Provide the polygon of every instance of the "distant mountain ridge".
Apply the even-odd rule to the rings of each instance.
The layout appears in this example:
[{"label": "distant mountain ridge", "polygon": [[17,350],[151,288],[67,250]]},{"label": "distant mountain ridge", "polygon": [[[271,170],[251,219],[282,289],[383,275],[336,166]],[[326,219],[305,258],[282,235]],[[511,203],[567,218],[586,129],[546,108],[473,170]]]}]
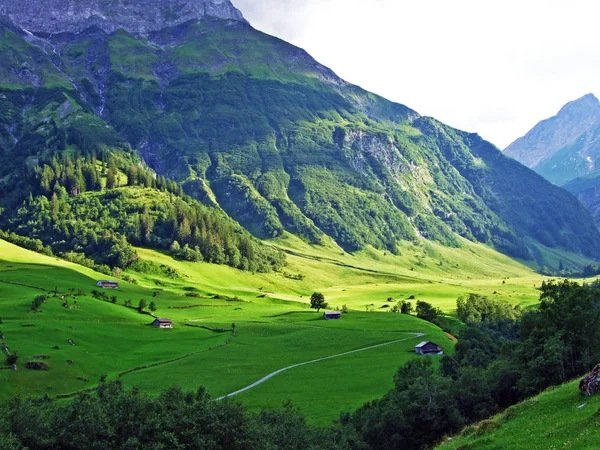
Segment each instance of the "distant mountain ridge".
[{"label": "distant mountain ridge", "polygon": [[33,33],[53,34],[58,33],[79,33],[93,26],[97,26],[105,32],[112,33],[121,28],[134,33],[146,33],[181,24],[189,20],[200,19],[206,16],[239,21],[245,21],[241,12],[233,6],[230,0],[44,0],[3,0],[0,6],[0,15],[6,16],[16,25]]},{"label": "distant mountain ridge", "polygon": [[[590,256],[600,255],[600,235],[589,215],[573,196],[547,182],[475,134],[460,131],[348,83],[299,48],[254,29],[224,2],[216,0],[183,3],[206,6],[199,18],[178,23],[183,17],[151,26],[152,21],[105,17],[98,25],[95,14],[88,14],[91,2],[30,2],[25,3],[37,11],[45,7],[44,17],[55,17],[70,7],[74,17],[89,17],[92,21],[63,19],[48,27],[35,15],[10,16],[28,31],[0,25],[0,207],[5,207],[4,221],[19,229],[19,207],[28,196],[23,173],[38,177],[36,163],[42,157],[99,153],[128,145],[157,173],[179,181],[189,195],[221,209],[260,239],[279,237],[286,231],[319,245],[327,234],[348,252],[371,246],[396,253],[400,242],[426,239],[450,246],[461,246],[459,237],[488,244],[509,255],[531,260],[539,244]],[[155,17],[164,3],[152,0],[141,17]],[[225,8],[225,18],[204,14],[209,5]],[[44,28],[42,32],[26,24],[27,19]],[[125,2],[100,2],[121,7]],[[71,33],[48,34],[50,29]],[[127,3],[139,8],[140,0]],[[75,196],[86,189],[74,189]]]},{"label": "distant mountain ridge", "polygon": [[562,185],[576,178],[587,175],[600,168],[600,102],[593,94],[589,94],[564,106],[557,115],[541,122],[523,137],[517,140],[504,150],[505,154],[514,158],[529,167],[555,184]]}]

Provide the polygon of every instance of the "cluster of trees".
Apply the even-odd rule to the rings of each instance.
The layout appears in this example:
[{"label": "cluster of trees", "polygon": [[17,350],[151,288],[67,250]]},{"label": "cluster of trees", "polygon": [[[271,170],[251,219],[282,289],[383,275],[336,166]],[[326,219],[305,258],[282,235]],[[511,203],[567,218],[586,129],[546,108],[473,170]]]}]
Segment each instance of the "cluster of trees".
[{"label": "cluster of trees", "polygon": [[36,296],[32,302],[31,308],[29,309],[33,312],[35,312],[39,311],[41,306],[47,301],[48,297],[47,295],[38,295],[40,296]]},{"label": "cluster of trees", "polygon": [[157,311],[157,307],[154,301],[152,301],[148,304],[147,300],[143,299],[141,299],[138,304],[137,310],[141,313],[145,312],[146,308],[152,313],[156,312]]},{"label": "cluster of trees", "polygon": [[468,325],[482,325],[487,329],[499,332],[505,337],[509,337],[514,338],[518,336],[519,327],[519,322],[523,314],[523,312],[519,305],[513,306],[506,302],[495,300],[476,294],[470,294],[457,300],[457,317],[464,323]]},{"label": "cluster of trees", "polygon": [[[146,313],[146,308],[152,313],[156,312],[158,308],[155,302],[151,300],[150,304],[146,299],[140,299],[136,308],[140,313]],[[94,298],[115,304],[116,304],[118,300],[116,296],[109,297],[105,292],[101,291],[93,290],[91,294]],[[124,300],[123,306],[130,308],[133,308],[133,304],[132,300]],[[155,291],[154,295],[156,298],[157,294]]]},{"label": "cluster of trees", "polygon": [[250,413],[239,404],[231,401],[215,401],[201,388],[195,393],[172,389],[163,392],[157,397],[151,397],[135,390],[125,391],[120,382],[101,383],[95,392],[82,394],[67,402],[56,403],[48,398],[32,399],[17,398],[0,407],[0,447],[4,450],[19,450],[26,448],[33,450],[58,449],[68,450],[91,449],[156,450],[168,448],[173,449],[239,450],[254,449],[320,449],[327,450],[359,448],[353,446],[354,437],[340,425],[326,429],[309,426],[303,416],[289,404],[278,410]]},{"label": "cluster of trees", "polygon": [[587,373],[600,359],[600,283],[585,285],[566,281],[546,283],[541,287],[541,303],[539,309],[524,312],[503,302],[474,295],[457,300],[458,314],[467,325],[460,334],[454,355],[442,357],[439,371],[434,368],[430,359],[415,359],[400,368],[395,377],[395,386],[383,399],[369,403],[352,415],[343,418],[342,423],[352,425],[355,431],[370,448],[383,449],[418,449],[431,446],[445,435],[458,432],[467,424],[484,419],[550,386],[560,384]]},{"label": "cluster of trees", "polygon": [[600,275],[600,265],[589,264],[584,266],[583,269],[577,267],[565,265],[563,261],[560,259],[558,269],[553,269],[543,265],[539,271],[543,275],[556,277],[573,278],[588,278]]},{"label": "cluster of trees", "polygon": [[[15,212],[0,215],[0,226],[19,235],[27,236],[26,247],[48,254],[68,255],[73,259],[95,267],[106,273],[115,268],[127,269],[139,261],[133,245],[141,245],[169,251],[176,257],[195,262],[204,261],[256,272],[267,272],[280,269],[285,263],[284,254],[261,243],[215,208],[207,207],[183,194],[181,186],[162,177],[155,178],[151,172],[124,159],[108,157],[108,162],[98,162],[93,154],[75,159],[54,157],[33,170],[33,189]],[[137,186],[133,189],[111,190],[111,177],[117,187],[123,171],[127,172],[127,186]],[[102,179],[106,173],[106,190],[102,186]],[[89,190],[98,192],[94,194],[80,195]]]},{"label": "cluster of trees", "polygon": [[[73,196],[90,191],[101,191],[105,188],[112,189],[124,186],[139,186],[157,189],[183,195],[183,191],[180,185],[161,176],[156,177],[152,171],[121,155],[117,157],[103,151],[101,161],[97,160],[95,153],[84,153],[73,158],[69,154],[57,155],[47,157],[31,169],[33,192],[43,194],[49,197],[60,192],[61,187],[65,189],[68,194]],[[122,180],[121,173],[126,175],[127,181]]]},{"label": "cluster of trees", "polygon": [[[398,313],[405,314],[409,315],[413,313],[414,310],[412,302],[403,300],[398,302],[392,307],[390,311],[394,313]],[[394,301],[393,300],[393,299],[389,297],[388,302]]]}]

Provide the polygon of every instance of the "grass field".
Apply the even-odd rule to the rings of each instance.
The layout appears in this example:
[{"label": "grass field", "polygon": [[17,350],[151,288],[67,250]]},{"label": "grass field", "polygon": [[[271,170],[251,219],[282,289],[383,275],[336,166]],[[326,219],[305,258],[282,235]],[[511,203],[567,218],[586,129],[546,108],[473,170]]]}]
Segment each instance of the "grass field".
[{"label": "grass field", "polygon": [[[457,297],[473,291],[525,306],[535,304],[541,278],[527,267],[482,246],[469,244],[460,249],[448,249],[430,244],[406,247],[398,257],[371,250],[349,256],[333,245],[314,249],[289,235],[273,243],[288,252],[288,265],[282,274],[253,274],[222,266],[181,262],[154,251],[139,248],[140,258],[172,270],[157,270],[154,274],[130,272],[139,284],[121,283],[119,291],[107,291],[107,296],[116,296],[116,304],[90,297],[96,281],[107,277],[74,264],[36,254],[0,240],[0,326],[6,347],[20,356],[19,371],[0,370],[0,399],[17,393],[63,395],[94,387],[102,375],[153,393],[174,385],[193,390],[202,384],[217,398],[241,389],[282,368],[335,355],[344,355],[290,369],[235,397],[252,408],[272,407],[290,399],[314,422],[329,421],[384,394],[391,387],[396,369],[415,355],[412,348],[423,339],[433,340],[452,352],[454,343],[437,327],[410,316],[389,313],[389,298],[427,300],[452,314]],[[331,309],[346,305],[350,311],[340,321],[326,322],[308,306],[309,296],[316,290],[324,293]],[[171,318],[176,324],[174,330],[159,330],[149,326],[154,318],[122,305],[128,299],[136,306],[141,298],[157,303],[157,316]],[[38,313],[30,313],[31,301],[44,292],[51,296]],[[34,371],[24,368],[27,361],[43,361],[51,367],[49,371]],[[382,344],[386,345],[354,353],[347,353]],[[72,292],[81,290],[85,295],[74,298]]]},{"label": "grass field", "polygon": [[468,449],[486,450],[513,449],[542,450],[567,448],[576,449],[598,449],[600,440],[600,397],[596,396],[589,398],[583,397],[578,389],[578,380],[545,392],[538,396],[510,408],[505,412],[474,426],[467,427],[460,436],[455,437],[439,446],[439,450]]}]

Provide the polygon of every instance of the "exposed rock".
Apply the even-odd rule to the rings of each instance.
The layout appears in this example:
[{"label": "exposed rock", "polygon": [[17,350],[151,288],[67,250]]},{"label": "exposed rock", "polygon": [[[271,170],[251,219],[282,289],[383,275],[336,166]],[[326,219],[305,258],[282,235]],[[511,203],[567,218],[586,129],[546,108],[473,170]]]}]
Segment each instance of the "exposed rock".
[{"label": "exposed rock", "polygon": [[231,0],[89,0],[4,0],[0,6],[0,15],[8,16],[14,24],[30,32],[47,34],[68,33],[79,33],[95,25],[109,34],[121,28],[136,33],[146,33],[181,24],[188,21],[208,16],[245,22],[242,13],[232,5]]},{"label": "exposed rock", "polygon": [[589,94],[564,106],[556,116],[542,121],[523,137],[513,143],[505,149],[505,153],[527,166],[557,185],[563,185],[569,181],[592,172],[597,169],[596,164],[600,155],[600,102],[593,94]]},{"label": "exposed rock", "polygon": [[591,396],[597,393],[600,389],[600,363],[594,367],[591,373],[587,375],[584,379],[582,379],[579,385],[579,389],[584,395]]}]

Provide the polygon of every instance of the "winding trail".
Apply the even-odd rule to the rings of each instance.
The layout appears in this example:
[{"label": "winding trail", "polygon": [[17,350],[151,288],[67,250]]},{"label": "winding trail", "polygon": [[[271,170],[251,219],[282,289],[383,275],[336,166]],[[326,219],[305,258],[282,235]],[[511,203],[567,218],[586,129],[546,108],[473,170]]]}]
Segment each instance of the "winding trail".
[{"label": "winding trail", "polygon": [[283,368],[273,372],[252,384],[244,388],[216,399],[217,401],[232,397],[252,389],[262,384],[272,378],[286,371],[299,367],[320,362],[337,358],[365,351],[374,349],[425,336],[425,333],[410,333],[415,335],[414,336],[362,348],[338,354],[296,364]]}]

